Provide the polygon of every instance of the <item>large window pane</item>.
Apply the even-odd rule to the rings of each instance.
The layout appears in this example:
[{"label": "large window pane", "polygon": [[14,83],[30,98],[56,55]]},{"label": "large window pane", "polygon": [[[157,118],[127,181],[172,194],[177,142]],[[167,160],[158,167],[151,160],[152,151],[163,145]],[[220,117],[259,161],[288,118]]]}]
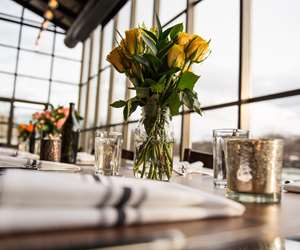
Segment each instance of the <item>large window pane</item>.
[{"label": "large window pane", "polygon": [[90,38],[86,40],[84,44],[84,55],[83,60],[82,77],[82,83],[87,83],[88,81],[89,75],[89,68],[90,52],[91,47],[90,44]]},{"label": "large window pane", "polygon": [[175,159],[179,159],[180,157],[180,152],[181,134],[182,120],[182,116],[180,115],[173,117],[172,122],[173,127],[174,131],[174,136],[175,140],[174,147],[174,155]]},{"label": "large window pane", "polygon": [[[125,99],[126,83],[126,76],[123,74],[118,73],[115,69],[114,71],[114,78],[113,85],[114,83],[113,94],[113,102],[119,100],[123,100]],[[121,108],[112,108],[112,123],[118,123],[123,121],[123,109]]]},{"label": "large window pane", "polygon": [[112,48],[113,36],[114,34],[113,29],[113,25],[114,23],[112,19],[104,28],[103,33],[104,38],[103,41],[103,47],[102,64],[102,68],[110,64],[106,61],[107,54],[108,55]]},{"label": "large window pane", "polygon": [[89,93],[90,93],[88,98],[89,100],[89,110],[87,119],[88,123],[88,127],[92,127],[94,126],[95,110],[96,101],[97,85],[97,78],[94,78],[94,79],[90,81],[90,89]]},{"label": "large window pane", "polygon": [[160,0],[160,20],[162,25],[163,25],[186,8],[186,4],[188,2],[185,0],[171,0],[173,1],[167,0]]},{"label": "large window pane", "polygon": [[109,91],[110,70],[111,69],[107,69],[100,73],[100,82],[101,80],[100,87],[100,95],[98,116],[99,120],[97,124],[102,125],[106,124],[107,120],[108,107]]},{"label": "large window pane", "polygon": [[24,48],[39,51],[50,53],[52,53],[53,39],[53,32],[45,31],[42,32],[38,45],[36,45],[36,41],[39,31],[39,29],[34,28],[26,26],[23,26],[22,31],[21,48]]},{"label": "large window pane", "polygon": [[54,80],[59,80],[74,83],[79,84],[80,78],[80,70],[81,64],[78,62],[62,59],[58,58],[54,58],[53,77]]},{"label": "large window pane", "polygon": [[50,103],[51,103],[56,106],[59,105],[61,105],[68,106],[70,102],[77,103],[78,99],[78,90],[79,92],[78,86],[74,85],[52,82],[51,86]]},{"label": "large window pane", "polygon": [[232,128],[237,128],[237,124],[238,110],[236,106],[232,107],[228,107],[204,112],[203,117],[195,113],[191,113],[191,132],[190,137],[191,135],[192,148],[199,151],[203,152],[212,153],[212,133],[213,129]]},{"label": "large window pane", "polygon": [[8,22],[9,21],[4,21],[0,20],[0,33],[1,35],[0,40],[0,44],[2,44],[16,46],[18,45],[18,40],[20,29],[20,25]]},{"label": "large window pane", "polygon": [[181,23],[183,23],[184,31],[186,28],[186,14],[183,14],[181,15],[170,23],[163,28],[166,29],[173,26],[174,25]]},{"label": "large window pane", "polygon": [[16,62],[17,51],[16,49],[1,47],[0,45],[0,71],[11,72],[15,72]]},{"label": "large window pane", "polygon": [[201,77],[196,87],[201,103],[205,106],[220,103],[236,100],[238,96],[239,55],[239,0],[233,0],[221,1],[215,0],[201,2],[195,6],[195,13],[194,18],[195,32],[207,39],[211,39],[211,44],[210,42],[212,52],[208,59],[201,64],[196,64],[194,67],[195,72],[201,75]]},{"label": "large window pane", "polygon": [[98,26],[96,30],[94,31],[93,36],[93,51],[92,56],[91,69],[91,73],[90,77],[95,77],[95,76],[98,72],[99,63],[100,43],[100,39],[101,33],[100,35],[101,26]]},{"label": "large window pane", "polygon": [[[152,27],[153,11],[153,7],[154,1],[152,0],[146,0],[148,1],[142,0],[136,0],[136,24],[139,25],[144,25],[149,28]],[[148,11],[145,11],[146,10]]]},{"label": "large window pane", "polygon": [[48,101],[49,81],[38,80],[25,77],[17,77],[17,81],[16,88],[15,98],[20,99],[35,101],[42,102],[46,102]]},{"label": "large window pane", "polygon": [[249,113],[249,127],[252,136],[257,137],[277,137],[285,139],[285,153],[284,158],[286,167],[297,166],[295,167],[300,167],[300,111],[299,107],[300,105],[300,99],[299,95],[294,97],[284,98],[280,99],[250,104],[246,106]]},{"label": "large window pane", "polygon": [[11,0],[1,0],[0,3],[0,12],[10,15],[16,16],[20,17],[21,15],[22,10],[22,6],[21,6],[13,1]]},{"label": "large window pane", "polygon": [[85,115],[87,114],[85,114],[86,100],[87,88],[87,84],[85,84],[81,86],[80,97],[80,105],[79,110],[80,114]]},{"label": "large window pane", "polygon": [[294,89],[300,88],[300,66],[299,62],[300,52],[299,46],[300,42],[299,24],[300,20],[299,10],[300,8],[300,1],[296,0],[290,0],[283,2],[279,0],[266,0],[262,1],[254,0],[252,8],[252,67],[253,73],[252,92],[253,96],[257,96]]},{"label": "large window pane", "polygon": [[13,92],[14,77],[13,75],[3,74],[0,73],[0,97],[3,97],[12,98]]},{"label": "large window pane", "polygon": [[0,102],[0,143],[6,143],[7,141],[7,136],[8,124],[10,109],[10,103],[6,102]]},{"label": "large window pane", "polygon": [[24,13],[24,19],[34,21],[40,23],[44,22],[43,21],[43,17],[40,16],[29,10],[25,8]]},{"label": "large window pane", "polygon": [[49,78],[50,76],[50,70],[51,56],[48,56],[35,53],[32,52],[20,51],[19,66],[19,73],[26,75],[36,76],[38,77]]},{"label": "large window pane", "polygon": [[75,59],[80,60],[81,60],[82,47],[82,43],[78,43],[75,48],[69,49],[71,48],[66,47],[66,46],[64,43],[64,41],[65,35],[59,34],[57,32],[56,36],[55,49],[55,54],[58,55]]},{"label": "large window pane", "polygon": [[127,29],[128,31],[128,29],[130,25],[130,19],[131,13],[130,15],[131,7],[131,1],[128,1],[125,5],[118,13],[118,23],[117,27],[118,31],[122,34],[124,34]]}]

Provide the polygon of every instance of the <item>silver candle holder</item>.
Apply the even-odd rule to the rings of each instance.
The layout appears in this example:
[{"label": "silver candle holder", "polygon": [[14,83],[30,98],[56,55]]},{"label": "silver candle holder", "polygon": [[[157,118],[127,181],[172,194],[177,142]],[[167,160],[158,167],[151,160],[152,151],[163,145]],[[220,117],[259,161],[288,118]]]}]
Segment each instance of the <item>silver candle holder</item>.
[{"label": "silver candle holder", "polygon": [[227,196],[235,200],[243,202],[270,203],[275,203],[280,202],[281,194],[281,177],[283,158],[283,140],[279,139],[228,139],[225,144],[226,144],[225,156],[227,169]]}]

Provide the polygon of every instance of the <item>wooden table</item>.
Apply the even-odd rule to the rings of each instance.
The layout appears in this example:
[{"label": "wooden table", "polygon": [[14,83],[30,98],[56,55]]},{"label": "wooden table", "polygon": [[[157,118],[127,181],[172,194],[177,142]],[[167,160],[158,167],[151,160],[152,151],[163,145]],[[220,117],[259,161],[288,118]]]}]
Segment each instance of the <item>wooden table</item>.
[{"label": "wooden table", "polygon": [[[158,235],[173,229],[181,231],[186,237],[186,249],[237,249],[233,247],[248,243],[254,240],[272,240],[279,236],[284,237],[289,236],[300,235],[300,194],[287,193],[283,193],[281,205],[269,205],[247,204],[245,213],[242,217],[222,219],[211,219],[188,222],[123,227],[107,229],[95,228],[85,228],[78,230],[58,231],[8,235],[0,235],[0,249],[92,249],[105,242],[113,242],[118,243],[127,240],[154,234]],[[220,195],[224,195],[224,190],[218,190],[214,189],[211,177],[195,174],[184,177],[173,176],[172,181]]]}]

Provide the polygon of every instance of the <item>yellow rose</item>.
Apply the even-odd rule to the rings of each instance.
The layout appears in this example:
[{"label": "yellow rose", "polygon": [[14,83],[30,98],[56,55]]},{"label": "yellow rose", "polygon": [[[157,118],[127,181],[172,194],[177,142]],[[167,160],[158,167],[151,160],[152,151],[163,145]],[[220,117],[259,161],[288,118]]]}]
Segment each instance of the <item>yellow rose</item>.
[{"label": "yellow rose", "polygon": [[167,57],[168,65],[170,68],[175,67],[181,68],[184,66],[185,60],[185,55],[183,46],[175,44],[169,49]]},{"label": "yellow rose", "polygon": [[185,32],[180,32],[178,36],[177,37],[176,43],[179,45],[181,45],[185,47],[186,47],[195,36],[196,35],[189,34]]},{"label": "yellow rose", "polygon": [[125,72],[125,68],[123,63],[122,52],[120,48],[121,47],[117,47],[113,49],[107,57],[107,61],[111,63],[115,68],[115,69],[121,73],[123,73]]},{"label": "yellow rose", "polygon": [[123,44],[123,45],[129,53],[130,55],[141,54],[143,51],[142,31],[142,30],[138,28],[133,28],[135,29],[131,29],[125,32],[125,40]]},{"label": "yellow rose", "polygon": [[196,36],[190,43],[187,48],[186,50],[186,54],[187,58],[193,62],[199,62],[203,60],[207,54],[209,50],[209,43],[205,40],[199,36]]}]

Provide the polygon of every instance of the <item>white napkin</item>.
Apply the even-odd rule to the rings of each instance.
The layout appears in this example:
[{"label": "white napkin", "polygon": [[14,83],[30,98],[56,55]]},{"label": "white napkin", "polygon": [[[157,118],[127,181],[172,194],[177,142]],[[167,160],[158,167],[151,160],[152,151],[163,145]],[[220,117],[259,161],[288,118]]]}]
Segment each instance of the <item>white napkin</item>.
[{"label": "white napkin", "polygon": [[296,182],[296,181],[294,182],[288,183],[284,185],[284,189],[289,192],[291,192],[300,193],[300,182]]},{"label": "white napkin", "polygon": [[121,177],[102,177],[87,175],[60,173],[19,170],[8,170],[0,176],[1,201],[0,212],[0,232],[7,232],[75,227],[127,225],[132,224],[192,220],[216,217],[241,216],[245,210],[244,206],[228,199],[174,183],[160,182]]},{"label": "white napkin", "polygon": [[174,172],[178,173],[179,175],[183,175],[195,173],[203,174],[211,176],[213,176],[213,170],[211,169],[205,168],[203,162],[199,161],[192,163],[190,163],[186,161],[180,161],[178,162],[174,162],[173,167]]},{"label": "white napkin", "polygon": [[95,163],[95,156],[87,153],[85,152],[78,152],[77,155],[77,160],[76,164],[81,165],[94,165]]},{"label": "white napkin", "polygon": [[46,161],[42,161],[28,158],[18,157],[8,156],[4,155],[0,155],[0,169],[3,168],[16,168],[31,169],[47,171],[66,171],[77,172],[81,170],[81,168],[80,167],[73,164],[69,164],[57,162]]},{"label": "white napkin", "polygon": [[39,159],[39,156],[35,154],[33,154],[28,152],[20,151],[16,149],[5,147],[0,147],[0,156],[7,156],[23,158],[27,158],[36,160]]}]

